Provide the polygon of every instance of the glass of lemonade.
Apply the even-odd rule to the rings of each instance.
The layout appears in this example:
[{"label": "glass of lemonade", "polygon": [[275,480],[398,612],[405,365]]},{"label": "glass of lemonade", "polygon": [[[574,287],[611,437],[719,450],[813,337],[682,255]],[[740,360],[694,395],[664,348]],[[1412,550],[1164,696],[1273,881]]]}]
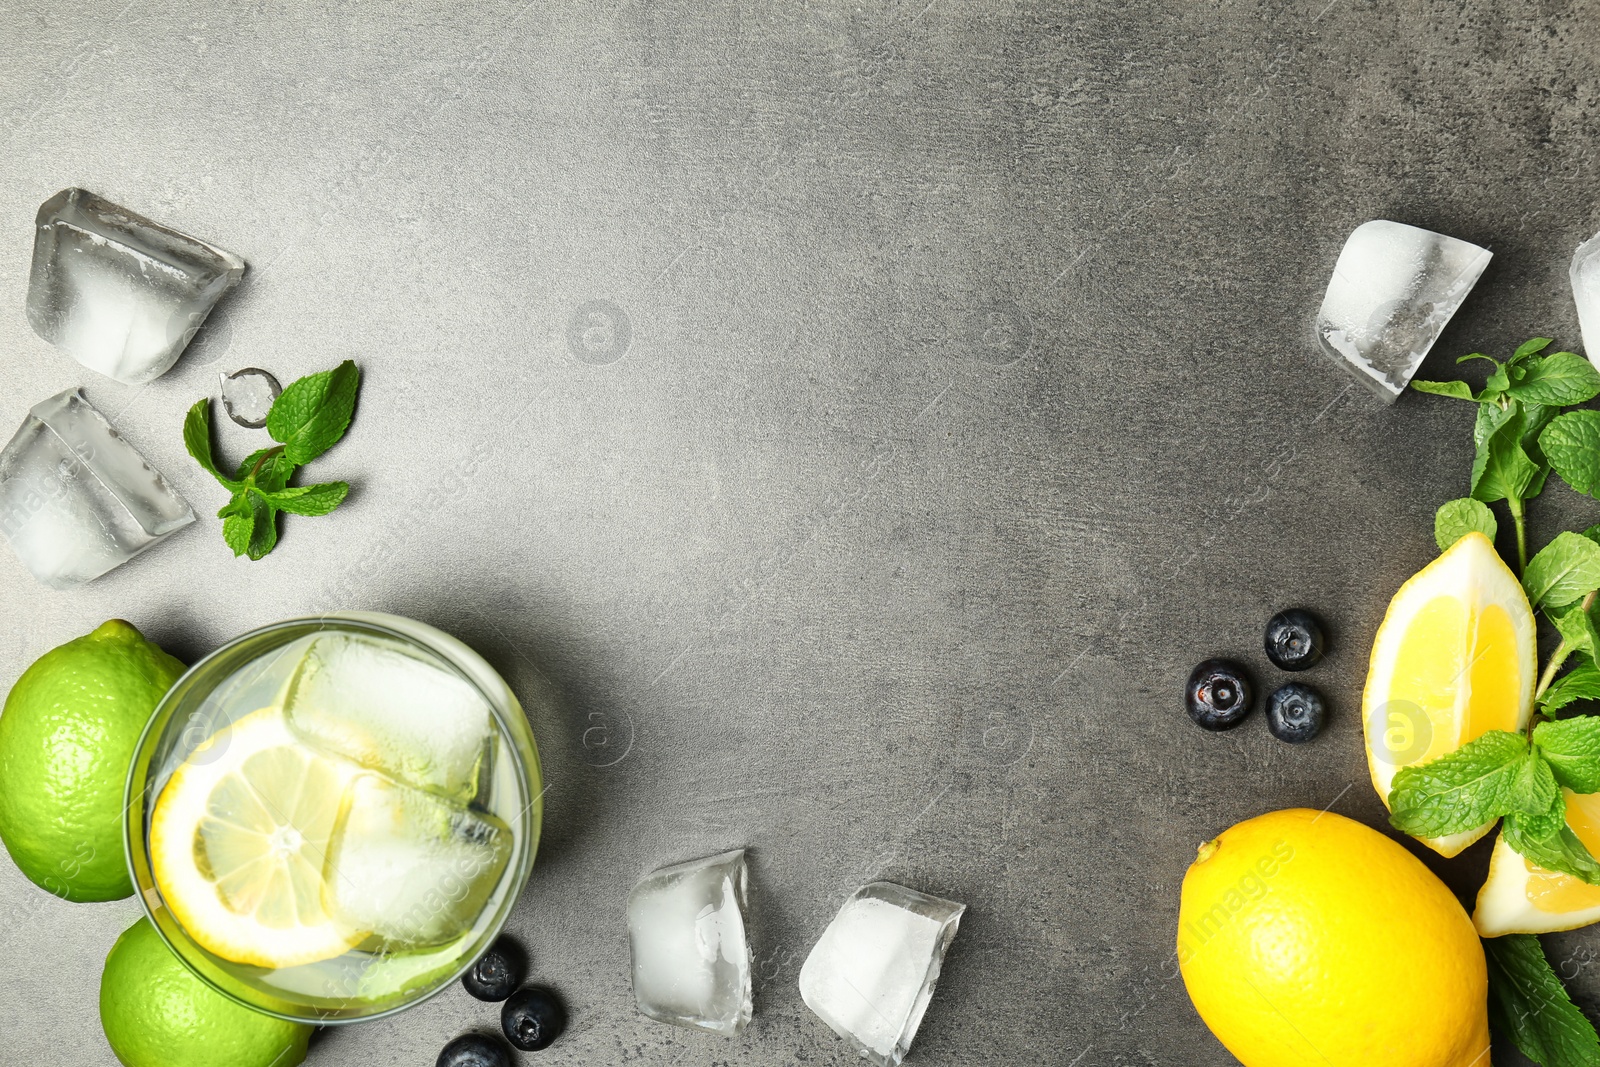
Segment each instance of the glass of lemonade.
[{"label": "glass of lemonade", "polygon": [[128,780],[126,837],[130,866],[145,910],[165,940],[192,971],[227,996],[259,1011],[322,1025],[377,1017],[417,1003],[450,984],[499,934],[531,869],[541,827],[542,787],[537,750],[521,706],[504,681],[482,658],[456,639],[414,620],[372,613],[340,613],[281,622],[245,634],[203,659],[178,680],[155,711],[136,752]]}]

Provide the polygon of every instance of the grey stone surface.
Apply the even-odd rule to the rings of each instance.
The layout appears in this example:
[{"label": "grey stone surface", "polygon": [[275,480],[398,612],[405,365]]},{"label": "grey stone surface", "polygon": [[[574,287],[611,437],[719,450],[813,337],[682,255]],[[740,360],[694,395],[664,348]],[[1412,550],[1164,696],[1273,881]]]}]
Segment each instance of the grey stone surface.
[{"label": "grey stone surface", "polygon": [[[285,380],[354,356],[367,374],[354,430],[319,466],[356,487],[334,519],[286,519],[280,549],[258,565],[230,558],[210,518],[81,592],[50,593],[0,552],[0,680],[109,616],[124,616],[191,661],[245,628],[334,604],[408,613],[463,636],[525,690],[549,679],[564,710],[534,723],[549,774],[548,838],[512,926],[573,1008],[573,1029],[539,1064],[840,1064],[852,1057],[800,1001],[795,982],[804,955],[850,889],[882,877],[970,905],[910,1061],[919,1064],[1229,1064],[1169,974],[1180,878],[1197,844],[1234,820],[1303,804],[1382,823],[1361,756],[1356,710],[1367,645],[1391,591],[1432,555],[1432,509],[1466,490],[1469,412],[1412,394],[1386,410],[1315,348],[1310,323],[1342,240],[1369,217],[1406,221],[1491,247],[1495,261],[1422,370],[1439,377],[1455,354],[1544,334],[1579,343],[1565,275],[1573,247],[1596,231],[1597,34],[1594,8],[1578,3],[1171,2],[789,4],[762,11],[725,2],[250,6],[133,2],[96,7],[25,2],[0,6],[0,426],[9,432],[33,402],[79,383],[205,515],[224,502],[180,445],[182,412],[234,368],[260,365]],[[75,184],[244,255],[252,269],[172,373],[142,389],[97,378],[32,335],[22,314],[35,208]],[[632,1007],[623,908],[629,886],[651,868],[740,846],[750,848],[757,1016],[732,1042],[648,1022]],[[0,865],[0,1062],[112,1065],[93,1003],[102,957],[138,906],[61,904]],[[1241,655],[1270,684],[1259,633],[1272,610],[1298,602],[1325,614],[1335,651],[1311,676],[1332,698],[1331,730],[1306,749],[1276,744],[1259,718],[1222,737],[1188,725],[1178,698],[1188,668],[1209,653]],[[313,1064],[416,1065],[494,1013],[455,990],[401,1016],[319,1037]],[[1592,930],[1548,940],[1587,1008],[1600,996]],[[1596,521],[1595,504],[1553,487],[1535,510],[1535,536]],[[1438,868],[1465,894],[1482,878],[1483,849]],[[222,421],[222,448],[239,457],[259,438]]]}]

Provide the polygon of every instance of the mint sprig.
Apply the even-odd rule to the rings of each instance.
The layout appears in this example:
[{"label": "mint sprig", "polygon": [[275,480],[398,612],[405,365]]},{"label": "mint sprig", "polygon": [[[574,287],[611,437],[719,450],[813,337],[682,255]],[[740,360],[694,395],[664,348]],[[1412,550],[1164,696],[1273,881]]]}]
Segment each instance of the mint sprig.
[{"label": "mint sprig", "polygon": [[[1514,811],[1540,812],[1549,809],[1550,799],[1544,792],[1544,777],[1530,767],[1543,761],[1524,736],[1503,731],[1490,731],[1442,758],[1400,769],[1394,776],[1390,793],[1391,825],[1415,837],[1440,837],[1468,831]],[[1556,792],[1552,778],[1548,790]]]},{"label": "mint sprig", "polygon": [[330,514],[346,497],[350,488],[344,481],[302,486],[290,484],[298,468],[326,452],[343,437],[352,419],[360,383],[360,373],[353,361],[347,360],[334,369],[300,378],[284,389],[269,411],[265,429],[277,445],[257,450],[240,463],[233,477],[222,474],[214,454],[209,397],[198,401],[187,413],[183,432],[187,452],[232,495],[217,515],[223,519],[223,538],[236,555],[258,560],[273,550],[278,540],[277,517],[280,511],[309,517]]},{"label": "mint sprig", "polygon": [[1526,1057],[1546,1067],[1600,1067],[1600,1041],[1591,1023],[1572,1001],[1545,956],[1537,937],[1527,934],[1512,934],[1484,940],[1490,983],[1489,1011],[1492,1025],[1511,1040]]},{"label": "mint sprig", "polygon": [[1557,413],[1559,408],[1588,402],[1600,394],[1600,373],[1583,357],[1567,351],[1543,354],[1552,342],[1547,338],[1533,338],[1518,347],[1505,363],[1478,352],[1461,357],[1456,363],[1485,359],[1495,367],[1479,391],[1464,381],[1415,381],[1410,384],[1418,391],[1476,403],[1479,407],[1474,429],[1475,456],[1470,481],[1470,498],[1486,503],[1504,500],[1515,524],[1519,572],[1527,566],[1525,502],[1540,494],[1551,469],[1579,493],[1600,493],[1600,412]]},{"label": "mint sprig", "polygon": [[[1434,837],[1462,833],[1502,818],[1501,840],[1533,864],[1600,886],[1600,863],[1566,823],[1566,791],[1580,795],[1600,793],[1600,717],[1553,718],[1579,701],[1600,700],[1600,626],[1594,613],[1600,582],[1600,524],[1579,533],[1561,533],[1529,559],[1525,503],[1540,494],[1552,472],[1576,492],[1600,498],[1600,410],[1566,410],[1600,396],[1600,373],[1584,358],[1570,352],[1547,352],[1552,340],[1533,337],[1503,362],[1477,352],[1456,361],[1486,360],[1493,368],[1479,390],[1466,381],[1412,383],[1417,390],[1477,404],[1468,497],[1446,502],[1435,514],[1435,538],[1442,552],[1474,530],[1494,539],[1499,527],[1489,504],[1503,500],[1515,527],[1517,570],[1530,604],[1550,621],[1561,638],[1539,677],[1534,694],[1536,711],[1527,732],[1490,731],[1442,758],[1398,770],[1389,797],[1392,825],[1415,836]],[[1485,941],[1490,973],[1491,1022],[1542,1067],[1600,1067],[1600,1040],[1593,1025],[1571,1001],[1532,935],[1508,935]]]},{"label": "mint sprig", "polygon": [[[1565,720],[1536,722],[1529,734],[1492,730],[1441,758],[1401,768],[1394,776],[1388,799],[1393,827],[1415,837],[1439,837],[1463,833],[1504,817],[1505,842],[1537,865],[1600,886],[1600,865],[1567,826],[1563,787],[1581,795],[1600,791],[1600,717],[1581,717]],[[1572,691],[1561,698],[1562,704],[1581,698],[1591,679],[1600,683],[1600,674],[1591,661],[1569,675]]]}]

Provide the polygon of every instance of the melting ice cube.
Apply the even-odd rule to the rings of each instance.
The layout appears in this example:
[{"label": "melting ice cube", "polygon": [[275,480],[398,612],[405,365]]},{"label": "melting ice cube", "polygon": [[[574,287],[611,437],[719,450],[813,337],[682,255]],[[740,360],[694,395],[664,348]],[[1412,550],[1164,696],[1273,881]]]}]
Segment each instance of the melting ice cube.
[{"label": "melting ice cube", "polygon": [[1357,373],[1360,379],[1390,403],[1404,390],[1426,355],[1487,266],[1493,254],[1479,246],[1413,226],[1376,219],[1360,225],[1347,240],[1337,262],[1318,316],[1318,337],[1324,349]]},{"label": "melting ice cube", "polygon": [[877,1067],[897,1067],[910,1048],[939,975],[945,950],[955,936],[964,905],[879,881],[860,888],[848,899],[803,964],[798,985],[808,1007]]},{"label": "melting ice cube", "polygon": [[1577,249],[1570,268],[1570,279],[1581,327],[1585,353],[1595,366],[1600,367],[1600,233]]},{"label": "melting ice cube", "polygon": [[168,484],[75,388],[35,405],[22,426],[0,454],[0,528],[21,561],[42,582],[56,588],[71,588],[100,576],[194,520],[193,512]]},{"label": "melting ice cube", "polygon": [[643,879],[630,894],[628,908],[634,991],[640,1012],[657,1020],[726,1035],[735,1035],[751,1020],[751,952],[745,932],[743,912],[747,888],[747,873],[743,850],[664,868]]},{"label": "melting ice cube", "polygon": [[446,943],[467,932],[478,918],[503,873],[511,848],[511,831],[498,819],[375,775],[361,775],[352,786],[343,819],[335,829],[324,873],[328,908],[336,920],[347,929],[372,933],[383,941],[388,951]]},{"label": "melting ice cube", "polygon": [[86,367],[128,384],[151,381],[171,368],[223,293],[240,281],[246,266],[241,258],[152,221],[80,189],[64,189],[40,207],[26,308],[28,318],[38,336],[62,348]]},{"label": "melting ice cube", "polygon": [[246,428],[258,429],[266,426],[271,407],[282,391],[277,379],[267,371],[256,368],[245,368],[228,375],[221,375],[220,386],[223,405],[226,412],[235,423]]},{"label": "melting ice cube", "polygon": [[456,674],[416,656],[402,644],[378,638],[343,634],[324,634],[314,639],[286,689],[285,708],[290,729],[310,743],[418,788],[466,803],[477,795],[481,776],[486,776],[496,737],[490,707],[477,689]]}]

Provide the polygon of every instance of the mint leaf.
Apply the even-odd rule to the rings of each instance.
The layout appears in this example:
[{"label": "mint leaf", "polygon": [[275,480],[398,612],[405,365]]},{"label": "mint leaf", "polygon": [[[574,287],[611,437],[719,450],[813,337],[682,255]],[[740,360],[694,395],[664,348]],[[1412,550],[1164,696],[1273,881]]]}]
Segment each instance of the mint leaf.
[{"label": "mint leaf", "polygon": [[1511,362],[1519,362],[1530,356],[1540,352],[1552,343],[1552,339],[1546,338],[1532,338],[1518,347],[1511,358]]},{"label": "mint leaf", "polygon": [[1519,812],[1506,815],[1502,834],[1503,840],[1521,856],[1546,870],[1569,874],[1590,885],[1600,884],[1600,866],[1570,828],[1565,825],[1565,805],[1563,800],[1560,807],[1542,816],[1530,816]]},{"label": "mint leaf", "polygon": [[[1524,446],[1532,456],[1537,446],[1537,437],[1559,411],[1560,407],[1525,401],[1520,401],[1524,419]],[[1542,456],[1542,450],[1538,454]]]},{"label": "mint leaf", "polygon": [[1494,1028],[1513,1043],[1523,1055],[1544,1067],[1600,1067],[1600,1037],[1584,1014],[1573,1003],[1546,958],[1537,936],[1528,934],[1514,934],[1483,940],[1489,975],[1489,1012]]},{"label": "mint leaf", "polygon": [[334,482],[310,486],[283,489],[265,494],[266,501],[280,510],[303,516],[318,516],[330,513],[346,498],[349,488],[346,482]]},{"label": "mint leaf", "polygon": [[[1473,467],[1471,497],[1486,502],[1510,498],[1523,499],[1540,470],[1521,446],[1525,424],[1523,412],[1514,406],[1502,417],[1491,417],[1494,427],[1478,450]],[[1484,411],[1498,405],[1481,405],[1480,422]]]},{"label": "mint leaf", "polygon": [[214,459],[211,435],[210,398],[204,398],[193,405],[186,414],[183,431],[186,449],[199,465],[230,491],[237,491],[239,484],[221,474]]},{"label": "mint leaf", "polygon": [[1520,814],[1533,817],[1544,816],[1557,809],[1564,823],[1564,802],[1552,768],[1536,745],[1519,764],[1516,775],[1508,787],[1505,803],[1508,809],[1504,814]]},{"label": "mint leaf", "polygon": [[1594,495],[1600,490],[1600,413],[1589,409],[1565,413],[1554,418],[1540,436],[1540,447],[1556,473],[1576,492]]},{"label": "mint leaf", "polygon": [[1524,427],[1521,444],[1525,453],[1539,470],[1523,495],[1525,500],[1537,496],[1541,493],[1551,468],[1548,460],[1538,442],[1543,430],[1559,411],[1557,407],[1522,402]]},{"label": "mint leaf", "polygon": [[1480,403],[1474,425],[1474,446],[1481,450],[1495,432],[1520,413],[1519,405],[1513,403],[1504,408],[1493,402]]},{"label": "mint leaf", "polygon": [[1481,353],[1471,353],[1458,357],[1455,361],[1457,365],[1476,359],[1486,360],[1498,366],[1500,362],[1485,354]]},{"label": "mint leaf", "polygon": [[[1600,671],[1592,662],[1579,665],[1555,681],[1539,698],[1540,709],[1547,714],[1551,714],[1579,700],[1600,700]],[[1600,778],[1593,789],[1578,789],[1573,786],[1575,792],[1584,793],[1600,792]],[[1591,721],[1586,717],[1565,721]]]},{"label": "mint leaf", "polygon": [[252,518],[247,515],[229,515],[223,522],[223,538],[236,557],[244,555],[247,551],[250,543],[253,526]]},{"label": "mint leaf", "polygon": [[1435,539],[1441,551],[1445,551],[1463,536],[1474,531],[1481,532],[1493,542],[1497,532],[1497,522],[1492,512],[1485,503],[1468,497],[1449,501],[1439,507],[1435,519]]},{"label": "mint leaf", "polygon": [[[1554,722],[1542,722],[1535,727],[1532,739],[1560,785],[1578,794],[1600,793],[1600,717],[1583,716]],[[1600,673],[1592,665],[1586,665],[1588,683],[1592,688],[1592,695],[1600,696]]]},{"label": "mint leaf", "polygon": [[295,464],[304,464],[325,452],[343,436],[351,420],[359,386],[359,371],[353,361],[346,360],[333,370],[304,377],[290,384],[274,402],[268,416],[267,429],[270,436],[284,445],[287,458]]},{"label": "mint leaf", "polygon": [[250,504],[246,493],[241,493],[218,513],[223,519],[223,538],[236,557],[244,555],[248,552],[253,536],[255,519],[254,510]]},{"label": "mint leaf", "polygon": [[1591,611],[1585,611],[1580,602],[1562,610],[1547,613],[1569,650],[1588,654],[1592,657],[1600,652],[1600,630],[1596,626]]},{"label": "mint leaf", "polygon": [[1411,388],[1423,393],[1443,396],[1470,401],[1476,400],[1471,386],[1467,382],[1458,380],[1436,382],[1432,381],[1414,380],[1410,384]]},{"label": "mint leaf", "polygon": [[1534,788],[1532,781],[1523,781],[1523,764],[1530,754],[1527,740],[1520,734],[1492,730],[1444,757],[1422,764],[1405,767],[1396,773],[1389,796],[1390,822],[1397,829],[1416,837],[1436,837],[1472,830],[1501,815],[1520,808],[1522,799]]},{"label": "mint leaf", "polygon": [[1600,394],[1600,372],[1586,359],[1571,352],[1558,352],[1548,356],[1529,359],[1521,369],[1524,373],[1520,381],[1508,389],[1509,394],[1529,403],[1561,407],[1584,403]]},{"label": "mint leaf", "polygon": [[1557,837],[1565,825],[1565,803],[1564,795],[1549,809],[1538,813],[1518,812],[1507,814],[1506,832],[1508,843],[1519,837],[1529,843],[1530,848],[1539,849],[1553,846],[1541,843]]},{"label": "mint leaf", "polygon": [[1600,588],[1600,545],[1578,533],[1562,532],[1528,561],[1522,580],[1525,591],[1534,607],[1558,608],[1569,604]]},{"label": "mint leaf", "polygon": [[259,560],[272,551],[277,541],[277,509],[267,502],[260,493],[254,490],[247,490],[246,494],[250,501],[253,527],[247,550],[247,554],[252,561]]}]

